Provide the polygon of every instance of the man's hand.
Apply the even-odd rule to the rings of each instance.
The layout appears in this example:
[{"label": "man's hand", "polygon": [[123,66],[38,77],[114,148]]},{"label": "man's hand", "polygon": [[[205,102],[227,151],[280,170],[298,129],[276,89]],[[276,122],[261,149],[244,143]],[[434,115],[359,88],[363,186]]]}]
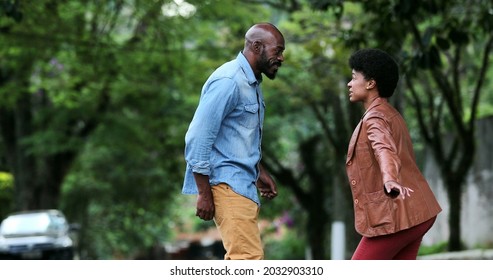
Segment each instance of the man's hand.
[{"label": "man's hand", "polygon": [[196,215],[203,220],[207,221],[213,219],[215,213],[215,209],[212,191],[211,187],[209,183],[209,176],[196,173],[193,173],[198,189],[199,195],[198,193],[196,208]]},{"label": "man's hand", "polygon": [[203,194],[199,194],[197,198],[196,215],[197,216],[203,220],[207,221],[213,219],[215,210],[215,208],[213,200],[212,192],[210,191],[211,192],[206,192]]},{"label": "man's hand", "polygon": [[276,197],[277,195],[277,187],[275,182],[270,175],[263,167],[264,166],[260,165],[260,173],[259,178],[256,183],[256,185],[262,197],[269,198],[267,199],[272,199]]},{"label": "man's hand", "polygon": [[414,192],[411,188],[405,187],[394,181],[389,181],[385,183],[385,190],[387,193],[388,194],[393,195],[391,194],[400,195],[401,198],[404,199],[411,196],[411,192]]},{"label": "man's hand", "polygon": [[272,199],[276,197],[277,195],[276,187],[275,186],[275,182],[274,185],[268,185],[259,179],[256,184],[257,187],[261,195],[261,197],[266,197],[264,198]]}]

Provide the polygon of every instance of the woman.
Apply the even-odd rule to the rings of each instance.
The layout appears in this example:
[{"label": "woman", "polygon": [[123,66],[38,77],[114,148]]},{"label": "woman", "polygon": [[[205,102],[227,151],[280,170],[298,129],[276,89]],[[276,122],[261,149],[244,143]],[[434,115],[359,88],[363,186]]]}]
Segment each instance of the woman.
[{"label": "woman", "polygon": [[437,215],[442,210],[427,182],[417,166],[409,133],[404,120],[400,114],[387,100],[394,93],[399,77],[397,64],[386,52],[376,49],[365,49],[355,52],[349,59],[349,65],[352,70],[352,80],[348,83],[350,103],[362,102],[365,112],[350,140],[346,162],[346,169],[352,193],[356,231],[363,236],[352,257],[353,260],[366,259],[396,259],[405,260],[416,259],[421,240],[434,223]]}]

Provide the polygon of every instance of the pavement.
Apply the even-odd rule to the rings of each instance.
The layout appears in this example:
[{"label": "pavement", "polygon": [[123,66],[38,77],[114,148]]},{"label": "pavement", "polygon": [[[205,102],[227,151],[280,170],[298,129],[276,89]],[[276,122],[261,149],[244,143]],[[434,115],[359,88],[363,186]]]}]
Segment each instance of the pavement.
[{"label": "pavement", "polygon": [[469,250],[454,252],[450,252],[428,255],[422,256],[418,256],[418,260],[493,260],[493,249],[477,249],[473,250]]}]

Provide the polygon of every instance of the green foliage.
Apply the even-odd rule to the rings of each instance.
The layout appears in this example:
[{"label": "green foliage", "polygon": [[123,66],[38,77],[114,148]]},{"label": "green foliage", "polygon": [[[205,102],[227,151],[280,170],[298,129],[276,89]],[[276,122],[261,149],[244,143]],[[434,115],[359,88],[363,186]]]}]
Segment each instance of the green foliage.
[{"label": "green foliage", "polygon": [[12,212],[13,198],[13,194],[14,188],[13,189],[14,181],[12,174],[11,174],[7,172],[0,172],[0,219],[1,219],[11,212]]},{"label": "green foliage", "polygon": [[[444,242],[439,242],[435,244],[433,244],[429,246],[424,246],[422,245],[419,250],[418,255],[421,256],[436,254],[444,253],[450,251],[448,250],[449,246],[448,241],[442,241]],[[493,248],[492,244],[479,244],[473,247],[473,249],[489,249]],[[468,247],[464,244],[463,243],[463,248],[467,248]]]},{"label": "green foliage", "polygon": [[430,246],[421,246],[418,253],[418,256],[421,256],[435,254],[447,252],[448,244],[448,242],[443,241],[445,242],[440,242],[432,245]]},{"label": "green foliage", "polygon": [[[83,150],[64,186],[62,207],[73,220],[82,224],[81,241],[83,258],[111,259],[116,258],[131,258],[141,251],[169,240],[177,232],[185,230],[196,230],[207,225],[194,217],[195,205],[185,206],[180,190],[184,170],[183,153],[183,139],[188,123],[196,104],[200,89],[208,74],[218,63],[208,66],[208,61],[214,57],[213,51],[226,50],[220,44],[230,44],[231,35],[237,32],[234,28],[244,28],[244,26],[223,26],[219,23],[200,20],[204,11],[199,8],[193,18],[170,17],[153,21],[148,27],[148,33],[139,36],[139,43],[112,53],[113,61],[106,66],[118,70],[118,78],[111,80],[110,95],[112,102],[98,129],[86,142]],[[224,28],[223,33],[211,32],[219,27]],[[238,18],[225,10],[224,16]],[[198,55],[205,51],[213,54],[209,56]],[[185,50],[185,44],[192,46],[190,50]],[[159,26],[166,25],[166,30]]]},{"label": "green foliage", "polygon": [[[242,47],[245,28],[258,21],[270,21],[277,24],[286,36],[285,62],[277,78],[263,83],[267,107],[263,144],[265,156],[290,171],[312,205],[320,201],[329,216],[343,211],[333,209],[332,188],[346,189],[344,174],[339,169],[350,133],[361,114],[359,107],[349,104],[346,93],[349,74],[347,59],[354,48],[379,47],[394,53],[409,77],[420,77],[416,87],[418,97],[430,104],[424,123],[431,123],[433,114],[443,111],[444,98],[437,93],[427,100],[426,91],[436,92],[437,84],[428,83],[431,71],[454,65],[450,55],[460,50],[464,64],[457,73],[461,75],[457,100],[463,100],[461,120],[469,120],[473,114],[471,97],[481,63],[477,55],[485,48],[480,40],[492,33],[493,22],[487,1],[476,0],[466,6],[460,1],[257,1],[239,4],[233,0],[188,0],[194,9],[180,11],[177,1],[71,1],[40,0],[35,2],[2,0],[0,4],[0,112],[2,157],[33,159],[32,164],[14,176],[24,175],[62,191],[58,205],[71,221],[82,224],[80,240],[82,257],[97,259],[131,258],[144,248],[172,240],[175,232],[200,230],[214,225],[194,218],[194,201],[180,193],[184,168],[183,151],[184,135],[197,103],[203,82],[216,67],[235,56]],[[280,239],[267,239],[266,250],[269,259],[304,259],[305,236],[298,234],[311,225],[299,222]],[[261,217],[272,220],[287,208],[299,213],[299,220],[306,220],[306,209],[292,190],[278,178],[280,195],[274,201],[262,201]],[[489,66],[481,93],[477,116],[493,114],[492,71]],[[0,174],[0,214],[10,210],[13,193],[13,179]],[[424,146],[411,99],[406,99],[404,108],[417,147]],[[303,156],[302,146],[314,143],[309,163]],[[440,126],[448,130],[453,120],[446,115]],[[412,40],[410,30],[424,34],[420,40]],[[57,186],[43,180],[53,177],[62,178]],[[418,23],[414,31],[406,19],[412,19]],[[70,161],[60,161],[68,154],[75,155]],[[33,192],[37,188],[29,185],[27,190]],[[24,134],[14,130],[14,123]]]},{"label": "green foliage", "polygon": [[301,260],[305,259],[305,253],[306,243],[303,238],[300,238],[299,234],[296,230],[292,229],[276,229],[280,232],[274,232],[270,235],[277,236],[277,238],[268,237],[264,238],[266,240],[264,247],[265,255],[265,259],[272,260]]},{"label": "green foliage", "polygon": [[5,190],[14,188],[13,187],[13,178],[12,174],[5,172],[0,172],[0,190]]},{"label": "green foliage", "polygon": [[22,20],[23,16],[22,10],[20,8],[20,1],[12,0],[4,0],[0,1],[0,17],[1,17],[5,16],[14,20],[17,22],[19,22]]}]

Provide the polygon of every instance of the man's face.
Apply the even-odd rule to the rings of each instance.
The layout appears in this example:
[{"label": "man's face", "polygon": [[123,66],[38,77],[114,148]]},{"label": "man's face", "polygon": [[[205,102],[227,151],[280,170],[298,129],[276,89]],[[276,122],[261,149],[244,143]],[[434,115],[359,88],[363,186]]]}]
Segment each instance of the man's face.
[{"label": "man's face", "polygon": [[261,73],[265,74],[269,79],[274,79],[276,75],[278,70],[281,66],[284,59],[283,55],[284,47],[284,42],[275,41],[274,43],[268,43],[263,45],[263,48],[258,61],[258,67]]}]

